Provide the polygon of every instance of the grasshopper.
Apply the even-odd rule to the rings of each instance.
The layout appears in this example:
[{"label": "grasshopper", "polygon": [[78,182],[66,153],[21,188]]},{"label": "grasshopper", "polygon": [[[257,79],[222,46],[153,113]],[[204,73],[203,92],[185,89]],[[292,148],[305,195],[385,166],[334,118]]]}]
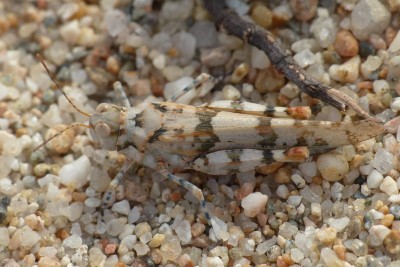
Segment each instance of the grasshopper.
[{"label": "grasshopper", "polygon": [[[344,145],[353,144],[370,139],[384,132],[383,124],[369,119],[353,122],[307,121],[311,114],[310,107],[272,107],[240,101],[218,101],[200,106],[194,106],[168,102],[142,103],[134,107],[131,106],[120,83],[116,82],[113,86],[122,99],[122,106],[103,103],[98,105],[94,114],[85,113],[75,106],[63,91],[42,60],[41,60],[47,72],[67,99],[76,110],[89,117],[89,124],[74,124],[68,127],[82,126],[89,128],[94,143],[104,149],[117,151],[125,156],[126,160],[105,194],[103,200],[103,206],[109,206],[115,199],[115,191],[126,172],[135,162],[156,170],[169,179],[187,189],[198,199],[205,216],[209,222],[212,218],[207,210],[206,203],[202,191],[190,182],[175,175],[175,173],[190,169],[212,175],[224,175],[245,172],[273,162],[302,162],[310,156],[328,151]],[[207,74],[201,74],[194,82],[171,99],[176,100],[190,90],[198,90],[202,86],[214,86],[213,79]],[[61,132],[44,142],[41,146],[62,133]]]}]

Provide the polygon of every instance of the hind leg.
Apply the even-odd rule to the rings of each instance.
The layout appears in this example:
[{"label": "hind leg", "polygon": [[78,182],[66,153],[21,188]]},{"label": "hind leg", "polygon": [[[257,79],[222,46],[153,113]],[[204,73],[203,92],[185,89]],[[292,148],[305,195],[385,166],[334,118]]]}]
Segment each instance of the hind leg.
[{"label": "hind leg", "polygon": [[110,183],[108,187],[106,192],[104,194],[102,201],[102,206],[104,207],[108,207],[115,203],[117,192],[118,187],[121,183],[123,177],[128,170],[132,165],[134,161],[130,161],[126,160],[120,170]]},{"label": "hind leg", "polygon": [[225,111],[245,114],[249,114],[258,116],[262,116],[278,118],[308,119],[311,115],[311,111],[310,107],[306,106],[294,107],[275,107],[258,104],[253,103],[249,102],[237,101],[225,100],[221,100],[206,104],[200,106],[207,107],[214,110],[221,111]]},{"label": "hind leg", "polygon": [[267,150],[245,149],[239,149],[225,150],[209,153],[196,159],[192,164],[192,169],[213,175],[223,175],[246,172],[273,162],[302,162],[309,157],[309,151],[307,147],[295,147],[284,150]]}]

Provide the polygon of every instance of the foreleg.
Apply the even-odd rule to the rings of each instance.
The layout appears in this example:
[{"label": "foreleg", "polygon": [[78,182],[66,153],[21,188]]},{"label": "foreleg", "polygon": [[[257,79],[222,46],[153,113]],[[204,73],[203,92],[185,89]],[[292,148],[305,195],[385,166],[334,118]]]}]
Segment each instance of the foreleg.
[{"label": "foreleg", "polygon": [[131,106],[131,105],[127,96],[123,88],[121,83],[118,81],[113,84],[113,87],[117,94],[119,99],[119,101],[123,107],[130,108]]},{"label": "foreleg", "polygon": [[179,92],[174,95],[169,99],[166,101],[173,102],[174,102],[181,97],[186,94],[192,91],[194,91],[195,96],[203,96],[213,88],[215,84],[215,80],[211,75],[204,73],[202,73],[196,78],[194,80],[191,84],[187,86]]},{"label": "foreleg", "polygon": [[165,169],[158,171],[162,174],[167,178],[175,183],[180,185],[186,189],[194,195],[198,200],[200,204],[201,209],[209,223],[211,222],[211,216],[209,212],[208,211],[205,199],[202,190],[193,184],[186,180],[171,173],[166,169]]},{"label": "foreleg", "polygon": [[134,161],[130,161],[126,160],[121,168],[117,174],[110,183],[107,190],[104,194],[102,202],[103,209],[110,206],[114,203],[116,199],[116,195],[118,194],[117,189],[118,187],[121,183],[123,177],[127,171],[132,165]]}]

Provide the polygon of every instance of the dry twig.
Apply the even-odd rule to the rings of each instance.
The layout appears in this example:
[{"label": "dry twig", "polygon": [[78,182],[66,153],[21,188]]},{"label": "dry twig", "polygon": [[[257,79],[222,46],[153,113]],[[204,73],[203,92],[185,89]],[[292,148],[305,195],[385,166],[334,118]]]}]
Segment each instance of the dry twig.
[{"label": "dry twig", "polygon": [[364,110],[349,96],[331,87],[327,86],[307,75],[303,69],[294,61],[289,50],[284,50],[277,44],[275,39],[270,32],[252,23],[247,22],[243,20],[232,10],[227,6],[224,0],[204,0],[205,7],[213,17],[217,27],[224,30],[229,34],[236,36],[253,45],[266,53],[274,67],[285,75],[285,77],[298,86],[304,92],[313,97],[321,100],[341,110],[345,110],[346,107],[350,107],[357,111],[362,116],[377,122],[377,119],[372,117]]}]

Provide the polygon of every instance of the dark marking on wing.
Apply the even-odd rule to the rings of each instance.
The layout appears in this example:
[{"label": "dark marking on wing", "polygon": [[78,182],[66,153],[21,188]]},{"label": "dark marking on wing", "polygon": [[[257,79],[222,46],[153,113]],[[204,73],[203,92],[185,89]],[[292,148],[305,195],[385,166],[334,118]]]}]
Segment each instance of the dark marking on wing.
[{"label": "dark marking on wing", "polygon": [[167,132],[167,130],[163,128],[161,128],[159,129],[155,131],[154,131],[153,135],[149,138],[148,143],[153,143],[155,141],[159,140],[159,138],[163,133]]},{"label": "dark marking on wing", "polygon": [[202,109],[195,112],[200,122],[195,128],[194,134],[194,143],[201,143],[200,151],[205,152],[209,151],[213,147],[214,147],[216,143],[220,142],[219,137],[213,133],[212,118],[217,115],[218,111],[207,109]]},{"label": "dark marking on wing", "polygon": [[156,110],[158,110],[163,113],[166,113],[168,110],[164,104],[158,103],[152,103],[152,104]]}]

